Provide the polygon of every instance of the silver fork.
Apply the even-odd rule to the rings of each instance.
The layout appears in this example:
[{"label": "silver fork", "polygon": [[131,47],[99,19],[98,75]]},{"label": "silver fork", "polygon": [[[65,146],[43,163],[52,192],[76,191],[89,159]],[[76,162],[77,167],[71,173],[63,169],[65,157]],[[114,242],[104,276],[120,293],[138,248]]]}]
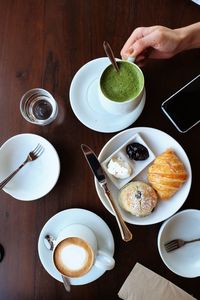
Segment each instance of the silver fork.
[{"label": "silver fork", "polygon": [[186,244],[198,241],[200,241],[200,238],[196,238],[198,239],[188,240],[187,241],[180,239],[175,239],[165,244],[164,245],[166,251],[169,252],[173,251],[185,245]]},{"label": "silver fork", "polygon": [[44,151],[44,147],[42,145],[38,144],[28,155],[25,161],[14,171],[5,179],[0,183],[0,190],[3,189],[4,186],[18,173],[21,168],[25,166],[25,164],[31,161],[33,161],[37,159]]}]

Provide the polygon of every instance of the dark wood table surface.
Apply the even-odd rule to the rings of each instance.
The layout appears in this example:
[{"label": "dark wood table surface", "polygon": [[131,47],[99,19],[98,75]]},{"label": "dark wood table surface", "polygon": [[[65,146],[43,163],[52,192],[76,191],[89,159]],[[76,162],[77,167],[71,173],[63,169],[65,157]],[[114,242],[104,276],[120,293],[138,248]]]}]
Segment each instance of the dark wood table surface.
[{"label": "dark wood table surface", "polygon": [[[170,271],[161,260],[157,247],[157,236],[161,223],[147,226],[128,225],[134,235],[134,239],[128,243],[122,242],[115,219],[103,206],[97,195],[92,174],[80,150],[80,144],[85,143],[91,146],[98,155],[106,142],[116,134],[96,132],[84,126],[75,116],[71,108],[69,98],[69,90],[72,79],[79,68],[92,59],[105,56],[102,45],[103,40],[109,41],[115,53],[119,57],[121,48],[133,29],[139,26],[147,26],[159,24],[173,28],[184,26],[200,20],[200,7],[189,0],[137,0],[34,0],[0,0],[0,140],[1,144],[14,135],[22,133],[34,133],[42,136],[51,142],[58,152],[61,163],[61,172],[58,182],[51,192],[39,200],[27,202],[19,201],[2,191],[0,195],[0,243],[5,247],[5,256],[0,265],[0,300],[83,299],[118,299],[117,293],[137,261],[168,279],[189,293],[200,299],[199,278],[190,279],[181,277]],[[39,234],[47,220],[57,213],[68,208],[83,208],[91,211],[103,218],[110,228],[114,237],[116,266],[97,280],[89,284],[73,287],[71,294],[66,294],[63,285],[48,274],[43,267],[39,259],[37,248]],[[200,67],[200,50],[196,49],[178,55],[172,59],[163,61],[151,61],[143,69],[146,82],[147,101],[141,116],[129,128],[141,126],[157,128],[169,134],[179,142],[185,150],[190,160],[193,174],[191,190],[187,199],[181,209],[200,208],[199,195],[199,126],[184,134],[179,133],[161,112],[160,106],[162,101],[199,73]],[[33,125],[25,121],[20,114],[19,103],[21,96],[28,90],[35,87],[43,87],[54,95],[59,104],[59,115],[55,122],[45,127]]]}]

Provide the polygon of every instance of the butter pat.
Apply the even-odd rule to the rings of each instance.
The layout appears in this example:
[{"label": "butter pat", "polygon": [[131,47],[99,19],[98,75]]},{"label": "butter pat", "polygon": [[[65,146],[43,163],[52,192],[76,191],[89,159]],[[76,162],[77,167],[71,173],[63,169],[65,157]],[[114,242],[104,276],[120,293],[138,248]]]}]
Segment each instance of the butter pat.
[{"label": "butter pat", "polygon": [[116,157],[112,157],[107,166],[107,171],[116,178],[120,179],[124,179],[129,177],[131,175],[132,171],[132,169],[128,162],[123,160],[120,156]]}]

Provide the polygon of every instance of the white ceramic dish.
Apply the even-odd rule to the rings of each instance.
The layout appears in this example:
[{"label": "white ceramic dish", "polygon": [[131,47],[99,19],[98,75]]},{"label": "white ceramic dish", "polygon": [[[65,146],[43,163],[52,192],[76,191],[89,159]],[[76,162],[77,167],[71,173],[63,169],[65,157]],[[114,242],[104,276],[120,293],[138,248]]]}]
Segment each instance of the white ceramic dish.
[{"label": "white ceramic dish", "polygon": [[110,132],[114,132],[122,130],[135,122],[142,112],[145,104],[146,95],[145,91],[142,99],[140,103],[134,111],[120,116],[111,114],[104,110],[100,103],[98,91],[98,84],[100,76],[103,71],[110,63],[109,59],[105,57],[95,59],[87,63],[78,70],[73,79],[71,83],[70,90],[70,102],[72,109],[74,113],[81,123],[82,123],[87,127],[93,130],[106,133]]},{"label": "white ceramic dish", "polygon": [[179,239],[188,240],[194,239],[200,237],[200,211],[193,209],[189,209],[180,212],[176,214],[169,219],[164,222],[161,227],[158,236],[158,247],[160,255],[162,259],[165,264],[170,270],[178,275],[185,277],[191,278],[200,276],[200,241],[184,245],[184,246],[176,250],[169,252],[165,251],[164,244],[174,239],[181,238]]},{"label": "white ceramic dish", "polygon": [[[134,136],[130,138],[120,147],[115,151],[105,160],[101,163],[102,166],[107,175],[114,185],[119,189],[121,189],[121,188],[135,177],[145,168],[155,159],[155,156],[151,150],[139,134],[135,134]],[[108,170],[107,166],[110,160],[114,157],[118,157],[119,156],[131,166],[132,171],[131,175],[127,178],[123,179],[118,179],[108,172]],[[133,143],[139,143],[146,147],[149,153],[149,157],[145,160],[141,161],[130,160],[126,152],[126,145]]]},{"label": "white ceramic dish", "polygon": [[[57,238],[58,235],[68,226],[74,224],[82,224],[87,226],[92,229],[96,236],[99,249],[108,254],[113,256],[114,252],[114,240],[111,232],[109,228],[105,222],[98,216],[94,213],[90,211],[83,209],[78,209],[75,208],[62,211],[58,213],[48,220],[42,229],[39,237],[38,244],[38,251],[40,260],[43,266],[48,273],[57,280],[63,282],[60,273],[56,269],[52,262],[52,251],[48,250],[44,243],[44,239],[45,235],[50,234]],[[105,273],[105,270],[93,266],[91,270],[86,274],[79,278],[71,278],[70,281],[72,285],[81,285],[86,284],[93,281],[97,279]]]},{"label": "white ceramic dish", "polygon": [[[170,136],[164,132],[153,128],[141,127],[136,128],[131,128],[119,133],[109,140],[103,148],[100,153],[98,158],[101,163],[124,143],[130,138],[134,136],[137,133],[139,133],[149,147],[156,156],[162,153],[168,148],[172,148],[179,157],[183,162],[186,168],[188,175],[188,179],[177,193],[170,199],[166,201],[160,201],[154,211],[150,215],[143,217],[136,217],[125,211],[119,207],[118,202],[118,197],[119,191],[114,185],[108,178],[108,185],[111,192],[115,200],[118,207],[121,212],[123,217],[126,222],[131,224],[146,225],[157,223],[162,221],[168,218],[176,212],[183,204],[187,198],[191,185],[192,175],[190,163],[188,158],[184,150],[178,142]],[[111,208],[105,196],[103,191],[95,178],[95,186],[99,197],[105,207],[112,213],[113,213]],[[140,174],[133,179],[136,180],[140,180],[148,183],[146,173],[148,168],[145,168]]]},{"label": "white ceramic dish", "polygon": [[10,195],[16,199],[21,200],[29,201],[38,199],[42,197],[48,193],[53,188],[57,181],[60,173],[60,163],[58,155],[55,149],[48,140],[38,135],[28,133],[26,134],[20,134],[12,137],[3,144],[0,149],[0,181],[3,180],[17,168],[21,165],[26,158],[29,152],[33,150],[37,145],[37,144],[41,144],[45,149],[43,153],[39,158],[34,161],[28,163],[15,175],[11,181],[7,183],[3,190]]}]

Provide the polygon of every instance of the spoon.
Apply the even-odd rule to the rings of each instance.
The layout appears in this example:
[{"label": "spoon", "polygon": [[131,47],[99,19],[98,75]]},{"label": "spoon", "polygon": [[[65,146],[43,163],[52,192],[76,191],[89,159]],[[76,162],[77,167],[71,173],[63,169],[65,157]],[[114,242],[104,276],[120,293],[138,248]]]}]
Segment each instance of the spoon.
[{"label": "spoon", "polygon": [[[47,249],[51,251],[53,251],[54,247],[55,239],[52,235],[48,235],[48,233],[44,238],[44,243]],[[64,286],[67,292],[70,292],[71,290],[71,286],[69,278],[68,278],[65,276],[61,274]]]},{"label": "spoon", "polygon": [[106,54],[110,60],[113,66],[117,72],[119,72],[119,68],[116,61],[114,54],[108,42],[106,41],[104,41],[103,44],[104,49]]}]

